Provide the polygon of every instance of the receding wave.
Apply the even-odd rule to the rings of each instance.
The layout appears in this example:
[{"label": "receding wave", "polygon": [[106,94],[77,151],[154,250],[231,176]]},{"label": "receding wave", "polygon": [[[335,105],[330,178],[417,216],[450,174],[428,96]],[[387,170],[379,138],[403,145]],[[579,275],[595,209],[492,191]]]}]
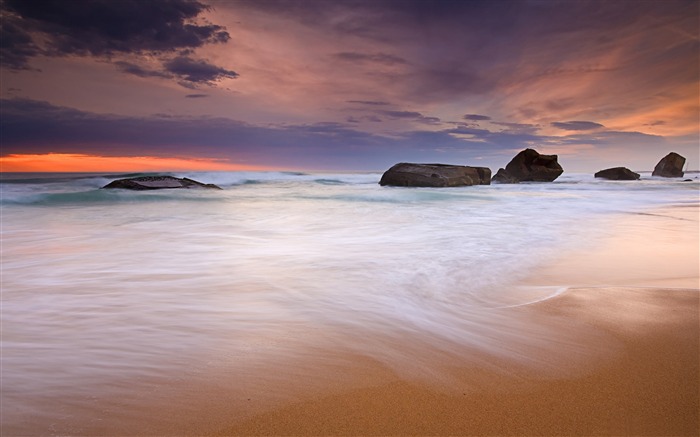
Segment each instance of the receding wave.
[{"label": "receding wave", "polygon": [[348,182],[337,179],[328,179],[322,178],[320,179],[315,179],[314,182],[323,185],[341,185],[348,184]]},{"label": "receding wave", "polygon": [[[85,423],[134,418],[151,419],[142,409],[151,395],[192,404],[188,388],[227,384],[234,389],[226,399],[284,395],[283,381],[317,384],[328,382],[306,359],[332,367],[332,380],[342,380],[344,366],[333,355],[361,356],[382,364],[401,377],[459,388],[472,382],[447,380],[452,362],[511,374],[550,377],[575,374],[580,364],[609,353],[607,345],[600,350],[581,344],[573,321],[556,317],[532,319],[528,306],[557,296],[565,288],[519,287],[523,279],[575,248],[595,247],[623,213],[652,214],[655,206],[698,204],[697,182],[651,180],[628,184],[595,182],[592,177],[569,178],[573,183],[502,185],[431,189],[378,186],[379,174],[309,174],[274,172],[201,172],[172,175],[220,185],[225,190],[103,190],[99,187],[126,174],[60,177],[2,185],[3,385],[3,402],[13,406],[3,423],[25,424],[28,417],[43,419],[41,434],[75,434]],[[685,221],[651,217],[664,225],[685,226],[679,238],[697,238],[697,228]],[[208,380],[215,369],[224,377]],[[652,235],[652,227],[639,230]]]},{"label": "receding wave", "polygon": [[100,204],[139,203],[161,202],[178,200],[197,201],[220,201],[218,198],[194,195],[190,195],[182,190],[173,190],[153,192],[137,192],[122,190],[97,190],[79,192],[28,194],[21,196],[3,196],[2,205],[26,205],[49,206],[76,205],[74,206]]}]

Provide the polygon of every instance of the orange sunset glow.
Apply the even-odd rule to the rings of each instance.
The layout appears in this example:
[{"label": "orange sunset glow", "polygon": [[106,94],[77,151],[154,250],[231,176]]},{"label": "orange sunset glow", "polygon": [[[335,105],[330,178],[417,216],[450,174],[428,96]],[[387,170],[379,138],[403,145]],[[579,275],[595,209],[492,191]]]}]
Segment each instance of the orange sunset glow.
[{"label": "orange sunset glow", "polygon": [[124,171],[135,172],[180,171],[226,171],[265,170],[266,168],[258,166],[249,166],[229,163],[222,160],[195,158],[169,158],[142,156],[130,157],[116,157],[76,154],[48,153],[50,154],[16,154],[0,157],[0,169],[4,172],[120,172]]}]

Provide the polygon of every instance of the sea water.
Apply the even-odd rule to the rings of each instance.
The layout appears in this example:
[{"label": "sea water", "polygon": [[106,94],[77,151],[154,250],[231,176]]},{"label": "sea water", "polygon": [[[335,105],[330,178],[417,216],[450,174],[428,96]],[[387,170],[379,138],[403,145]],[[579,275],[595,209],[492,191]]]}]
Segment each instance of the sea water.
[{"label": "sea water", "polygon": [[[697,174],[689,174],[691,181],[643,176],[641,181],[604,181],[588,175],[565,174],[554,182],[445,188],[380,187],[378,173],[323,174],[283,172],[217,172],[172,174],[222,186],[223,190],[178,190],[136,191],[99,189],[114,179],[133,175],[79,174],[3,174],[0,182],[2,209],[2,421],[5,432],[34,434],[111,433],[116,420],[175,423],[183,417],[143,417],[154,399],[171,402],[186,395],[173,388],[203,385],[214,372],[228,391],[284,398],[284,381],[296,380],[299,385],[330,384],[310,362],[338,369],[337,380],[353,364],[333,361],[328,351],[336,350],[382,364],[401,377],[440,382],[440,363],[457,362],[478,366],[509,360],[513,369],[544,374],[570,370],[573,355],[583,360],[595,352],[575,348],[575,339],[560,336],[512,310],[558,295],[569,283],[523,288],[523,281],[558,257],[608,236],[607,223],[630,214],[648,213],[658,208],[699,204]],[[196,400],[187,411],[197,415]],[[555,358],[566,344],[566,357]],[[144,428],[122,428],[138,434]]]}]

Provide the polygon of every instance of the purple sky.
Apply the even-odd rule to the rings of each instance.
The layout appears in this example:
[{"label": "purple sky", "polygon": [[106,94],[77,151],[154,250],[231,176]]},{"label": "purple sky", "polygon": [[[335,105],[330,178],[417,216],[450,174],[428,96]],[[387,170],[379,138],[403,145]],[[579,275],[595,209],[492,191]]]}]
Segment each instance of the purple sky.
[{"label": "purple sky", "polygon": [[688,158],[690,170],[700,168],[699,147],[699,39],[700,1],[576,1],[530,0],[514,1],[304,0],[290,1],[90,0],[0,0],[2,11],[2,156],[55,153],[119,157],[185,158],[282,169],[333,170],[384,170],[399,161],[437,162],[502,168],[518,151],[529,146],[543,153],[558,154],[564,170],[590,172],[617,165],[647,171],[672,150]]}]

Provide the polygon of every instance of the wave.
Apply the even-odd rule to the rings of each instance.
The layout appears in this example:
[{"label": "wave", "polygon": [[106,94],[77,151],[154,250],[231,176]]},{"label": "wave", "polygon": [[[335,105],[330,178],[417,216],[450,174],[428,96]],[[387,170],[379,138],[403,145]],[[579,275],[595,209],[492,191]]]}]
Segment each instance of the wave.
[{"label": "wave", "polygon": [[[380,187],[378,183],[381,175],[377,173],[314,173],[292,172],[163,172],[159,173],[57,173],[47,174],[33,173],[2,175],[0,182],[0,202],[4,205],[70,205],[108,203],[176,201],[234,201],[242,196],[273,198],[279,196],[289,199],[326,199],[334,201],[402,204],[445,202],[469,203],[507,200],[519,208],[529,209],[532,203],[543,205],[560,204],[572,208],[596,211],[635,210],[635,206],[643,204],[697,202],[700,182],[697,178],[691,180],[644,177],[638,181],[610,181],[583,174],[568,174],[551,183],[496,184],[488,186],[442,188]],[[211,193],[198,190],[164,190],[141,192],[122,190],[99,190],[115,179],[159,174],[190,178],[206,183],[212,183],[224,188],[224,192]]]},{"label": "wave", "polygon": [[250,172],[240,171],[238,172],[194,172],[175,174],[173,176],[182,177],[186,177],[207,183],[213,183],[222,187],[231,187],[239,185],[262,184],[291,183],[306,183],[310,182],[325,185],[358,184],[376,184],[380,181],[381,174],[377,173],[313,173],[278,171],[258,172]]},{"label": "wave", "polygon": [[150,172],[146,173],[117,173],[111,174],[99,173],[0,173],[0,184],[40,184],[63,183],[84,180],[97,180],[108,179],[108,180],[146,176],[150,176],[158,174],[168,174],[166,173],[157,173]]},{"label": "wave", "polygon": [[315,179],[314,182],[323,185],[344,185],[349,183],[338,179],[330,179],[322,178],[320,179]]},{"label": "wave", "polygon": [[202,195],[203,191],[198,189],[196,193],[191,190],[169,190],[147,191],[109,190],[98,189],[89,191],[54,193],[36,193],[16,195],[3,195],[0,204],[4,205],[51,206],[81,206],[107,204],[140,203],[179,201],[183,200],[199,202],[220,201],[217,197]]}]

